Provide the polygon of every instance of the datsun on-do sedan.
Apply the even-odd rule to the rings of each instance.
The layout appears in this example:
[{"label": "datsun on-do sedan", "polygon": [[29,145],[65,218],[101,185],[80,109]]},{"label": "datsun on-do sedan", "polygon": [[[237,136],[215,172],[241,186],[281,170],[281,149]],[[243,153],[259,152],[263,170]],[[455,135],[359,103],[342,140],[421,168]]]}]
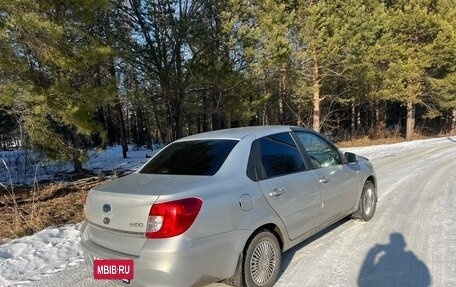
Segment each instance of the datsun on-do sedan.
[{"label": "datsun on-do sedan", "polygon": [[278,280],[282,253],[326,227],[347,216],[367,221],[373,217],[377,204],[376,180],[373,166],[367,159],[348,152],[343,153],[325,138],[311,130],[297,127],[277,126],[265,126],[228,129],[194,135],[175,141],[164,148],[136,172],[92,189],[86,199],[84,210],[86,220],[82,227],[81,244],[89,263],[98,258],[134,260],[134,278],[127,283],[134,286],[199,286],[222,280],[231,285],[240,286],[271,286]]}]

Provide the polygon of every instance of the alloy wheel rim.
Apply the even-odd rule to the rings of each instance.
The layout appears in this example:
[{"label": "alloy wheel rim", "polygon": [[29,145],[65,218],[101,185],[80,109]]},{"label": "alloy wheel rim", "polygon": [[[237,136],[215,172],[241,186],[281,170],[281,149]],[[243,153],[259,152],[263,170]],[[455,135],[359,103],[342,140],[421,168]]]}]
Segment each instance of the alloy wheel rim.
[{"label": "alloy wheel rim", "polygon": [[365,191],[363,199],[363,208],[366,215],[370,215],[373,209],[374,201],[373,190],[370,188]]},{"label": "alloy wheel rim", "polygon": [[250,262],[250,271],[252,279],[254,283],[260,286],[265,285],[272,277],[276,267],[277,258],[275,249],[272,243],[266,241],[262,241],[254,248]]}]

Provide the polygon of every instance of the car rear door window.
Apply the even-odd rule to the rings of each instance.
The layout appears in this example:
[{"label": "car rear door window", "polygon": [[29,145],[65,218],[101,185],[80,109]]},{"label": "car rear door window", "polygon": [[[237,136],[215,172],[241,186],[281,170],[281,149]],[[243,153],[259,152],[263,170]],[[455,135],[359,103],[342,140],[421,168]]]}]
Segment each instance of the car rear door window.
[{"label": "car rear door window", "polygon": [[237,140],[231,140],[198,140],[178,142],[173,143],[168,146],[147,163],[138,173],[155,174],[193,175],[214,175],[220,168],[231,151],[237,143]]},{"label": "car rear door window", "polygon": [[279,134],[271,135],[260,139],[261,160],[261,164],[264,175],[267,178],[302,171],[305,169],[303,159],[295,143],[289,133],[281,133]]}]

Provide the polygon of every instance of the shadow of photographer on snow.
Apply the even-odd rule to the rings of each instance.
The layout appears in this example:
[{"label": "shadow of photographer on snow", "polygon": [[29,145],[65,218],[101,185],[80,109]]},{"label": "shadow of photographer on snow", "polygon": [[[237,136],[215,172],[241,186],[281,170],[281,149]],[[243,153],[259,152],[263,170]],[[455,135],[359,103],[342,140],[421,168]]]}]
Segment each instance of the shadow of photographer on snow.
[{"label": "shadow of photographer on snow", "polygon": [[406,287],[426,287],[431,285],[431,276],[429,270],[425,264],[417,258],[417,257],[412,251],[406,250],[406,243],[402,234],[393,232],[390,236],[390,243],[385,245],[377,244],[370,249],[363,263],[358,279],[358,286],[363,287],[388,286],[391,287],[397,286]]}]

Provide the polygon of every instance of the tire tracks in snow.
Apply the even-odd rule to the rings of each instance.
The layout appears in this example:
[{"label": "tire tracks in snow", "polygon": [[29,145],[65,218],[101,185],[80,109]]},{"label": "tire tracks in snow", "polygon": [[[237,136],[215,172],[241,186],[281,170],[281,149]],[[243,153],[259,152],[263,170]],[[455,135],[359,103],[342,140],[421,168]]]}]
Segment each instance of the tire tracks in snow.
[{"label": "tire tracks in snow", "polygon": [[[275,286],[357,286],[365,258],[373,246],[385,246],[389,244],[391,234],[396,233],[404,237],[406,251],[415,255],[417,259],[423,262],[430,274],[431,286],[455,286],[456,282],[451,275],[455,274],[456,250],[456,230],[454,226],[456,205],[456,142],[445,141],[432,146],[414,148],[403,153],[373,160],[377,172],[379,200],[376,214],[371,222],[367,223],[348,221],[324,234],[313,242],[301,245],[285,253],[284,258],[291,257],[291,262]],[[384,274],[378,281],[374,281],[374,286],[418,286],[417,280],[424,274],[414,274],[416,270],[409,266],[402,266],[409,263],[403,250],[397,248],[391,256],[395,261],[390,268],[385,267],[377,272]],[[411,273],[404,278],[393,273],[397,270]]]}]

